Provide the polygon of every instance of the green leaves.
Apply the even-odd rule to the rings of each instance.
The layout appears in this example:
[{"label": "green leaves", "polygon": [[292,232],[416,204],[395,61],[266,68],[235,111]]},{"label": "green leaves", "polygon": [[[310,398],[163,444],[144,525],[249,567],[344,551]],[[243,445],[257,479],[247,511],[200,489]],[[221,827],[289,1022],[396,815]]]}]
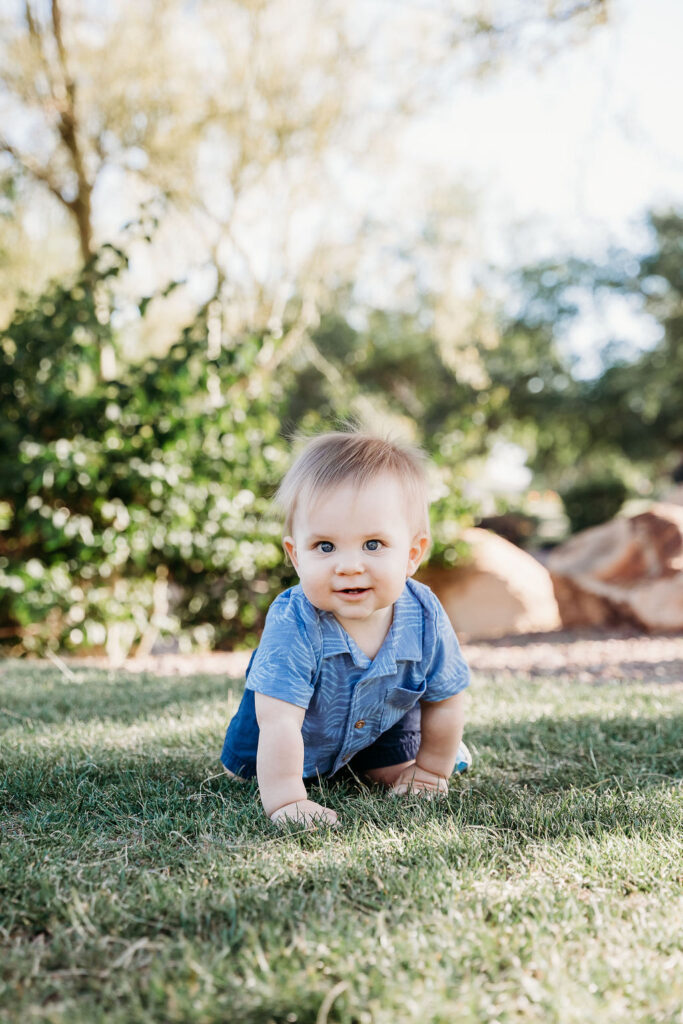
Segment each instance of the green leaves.
[{"label": "green leaves", "polygon": [[15,651],[108,644],[114,621],[131,623],[126,645],[169,633],[186,645],[252,642],[272,597],[291,577],[280,552],[277,524],[271,518],[268,499],[284,468],[288,452],[279,434],[280,419],[267,386],[257,398],[247,398],[247,385],[263,340],[251,335],[208,360],[205,310],[165,356],[128,369],[117,381],[99,379],[97,345],[115,343],[111,320],[114,300],[106,285],[126,265],[123,256],[116,263],[110,251],[103,267],[95,264],[72,286],[55,285],[30,308],[20,310],[1,339],[0,390],[11,414],[1,429],[0,485],[6,498],[0,518],[0,613],[7,626],[3,632]]},{"label": "green leaves", "polygon": [[100,372],[101,351],[116,350],[116,277],[128,266],[124,254],[111,248],[99,254],[78,280],[59,283],[17,313],[0,340],[0,391],[9,415],[0,425],[0,571],[2,637],[13,653],[104,647],[116,659],[140,644],[147,650],[160,638],[170,638],[184,649],[255,644],[272,597],[297,579],[283,560],[279,526],[270,509],[270,499],[289,462],[290,450],[284,431],[319,431],[352,416],[360,399],[401,419],[418,414],[422,439],[434,462],[434,560],[452,565],[462,553],[457,534],[471,513],[462,493],[460,468],[467,455],[481,450],[486,428],[481,394],[443,367],[435,339],[411,316],[374,313],[367,331],[360,333],[339,317],[327,318],[314,339],[330,377],[305,355],[279,362],[277,374],[266,370],[278,345],[287,343],[287,323],[281,339],[253,331],[209,343],[209,308],[202,309],[165,355],[125,367],[113,381]]}]

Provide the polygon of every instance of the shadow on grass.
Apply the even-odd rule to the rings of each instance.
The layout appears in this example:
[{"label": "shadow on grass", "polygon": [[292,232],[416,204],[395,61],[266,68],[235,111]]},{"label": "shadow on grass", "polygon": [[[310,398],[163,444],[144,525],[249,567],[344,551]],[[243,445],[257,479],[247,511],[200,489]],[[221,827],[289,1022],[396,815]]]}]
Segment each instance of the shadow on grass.
[{"label": "shadow on grass", "polygon": [[[642,723],[626,718],[609,720],[610,735],[599,717],[566,722],[547,719],[503,729],[474,729],[468,738],[478,752],[472,772],[454,781],[448,799],[427,805],[416,798],[396,800],[345,779],[312,787],[310,795],[338,811],[346,826],[336,832],[277,831],[263,816],[255,782],[239,784],[224,777],[217,762],[207,775],[181,756],[128,757],[124,750],[103,763],[67,760],[42,766],[29,754],[0,776],[1,890],[9,897],[0,915],[0,928],[23,941],[37,935],[59,936],[78,910],[75,893],[91,893],[93,919],[101,931],[136,938],[152,933],[214,941],[238,951],[246,936],[268,929],[279,943],[290,938],[299,920],[324,934],[341,909],[363,915],[451,898],[464,871],[473,879],[527,875],[529,859],[576,841],[601,843],[605,838],[645,839],[654,856],[681,835],[681,809],[671,787],[680,777],[682,716]],[[627,884],[649,891],[657,881],[651,870],[631,873],[626,853],[617,867],[606,865],[604,885]],[[655,773],[632,755],[645,740]]]},{"label": "shadow on grass", "polygon": [[521,721],[508,724],[497,724],[495,728],[476,725],[466,729],[466,739],[475,752],[480,769],[497,780],[501,772],[515,785],[529,785],[540,792],[592,784],[617,776],[631,788],[645,788],[663,778],[683,779],[683,713],[639,719],[630,716],[582,715],[571,718],[542,717],[530,722]]},{"label": "shadow on grass", "polygon": [[[82,840],[130,841],[152,862],[170,833],[179,837],[178,858],[209,832],[225,838],[225,844],[265,841],[271,828],[262,815],[255,784],[231,783],[223,774],[218,758],[225,728],[224,709],[217,709],[215,731],[181,719],[191,705],[241,694],[243,682],[215,677],[129,677],[120,673],[83,671],[76,681],[64,680],[52,671],[34,675],[27,667],[2,681],[0,708],[8,711],[13,747],[0,752],[0,814],[18,836],[33,835],[40,842],[60,830],[82,834]],[[566,718],[548,715],[529,721],[467,726],[466,739],[474,754],[474,768],[465,778],[455,781],[448,801],[432,812],[462,826],[503,828],[523,841],[543,835],[565,836],[585,834],[587,829],[631,831],[664,827],[661,804],[668,799],[672,785],[683,778],[683,714],[635,717],[593,712]],[[371,820],[378,828],[395,827],[410,834],[410,814],[394,820],[384,800],[344,780],[324,782],[325,797],[351,824]],[[118,723],[115,736],[104,733],[91,741],[75,732],[72,740],[64,724],[94,721]],[[173,733],[165,736],[162,709],[173,725]],[[51,741],[51,726],[58,724],[61,732]]]},{"label": "shadow on grass", "polygon": [[[36,974],[32,998],[43,1002],[67,992],[76,1005],[87,993],[115,1019],[121,999],[146,976],[125,959],[112,960],[112,936],[132,950],[171,949],[166,985],[177,984],[180,939],[194,944],[199,962],[203,951],[229,950],[229,972],[248,971],[257,953],[276,962],[284,949],[303,979],[332,932],[341,949],[354,950],[365,937],[372,949],[390,927],[405,934],[406,922],[439,922],[439,915],[456,905],[487,933],[537,914],[564,928],[578,885],[603,894],[653,893],[680,870],[671,851],[681,834],[681,807],[673,788],[683,773],[683,713],[642,718],[595,712],[468,727],[466,738],[474,753],[473,771],[453,783],[446,801],[393,800],[343,779],[313,787],[310,794],[338,810],[346,826],[337,832],[280,832],[263,817],[255,783],[238,784],[225,778],[217,758],[225,728],[223,700],[229,690],[239,696],[242,683],[213,677],[159,679],[90,672],[75,681],[20,677],[0,682],[0,704],[16,716],[0,722],[11,727],[14,749],[0,754],[0,946],[7,942],[16,958],[17,989]],[[87,729],[64,730],[65,721],[118,723],[116,739],[82,740]],[[199,729],[181,717],[193,703],[217,702],[215,727]],[[252,1017],[241,1003],[236,1015],[243,1021],[284,1020],[277,997],[268,995]],[[175,748],[150,733],[160,712],[176,716]],[[320,1018],[321,993],[298,1014],[303,1021]],[[105,992],[100,978],[111,969],[113,981]],[[326,953],[336,972],[346,962]]]},{"label": "shadow on grass", "polygon": [[[206,827],[203,809],[212,804],[223,815],[238,811],[246,798],[259,818],[255,783],[241,784],[225,778],[218,758],[225,723],[219,722],[214,743],[206,746],[204,737],[196,748],[160,748],[159,739],[135,736],[135,749],[126,749],[119,736],[116,747],[100,743],[86,750],[81,739],[70,752],[51,751],[43,734],[38,745],[28,732],[22,748],[0,755],[0,812],[26,813],[35,820],[77,822],[82,814],[96,827],[109,824],[121,829],[129,818],[166,823],[182,812],[185,828],[196,834]],[[466,804],[477,823],[486,823],[494,809],[512,807],[536,797],[550,797],[561,803],[567,794],[584,794],[589,804],[612,795],[626,807],[629,794],[667,788],[683,778],[683,714],[641,720],[625,717],[605,718],[593,715],[570,719],[545,718],[490,728],[479,726],[468,729],[466,738],[474,753],[474,768],[462,779],[453,781],[453,806],[462,811]],[[333,801],[368,791],[343,778],[322,782]],[[525,820],[512,821],[513,828],[526,831]]]},{"label": "shadow on grass", "polygon": [[[604,777],[623,775],[647,786],[651,776],[683,778],[683,713],[637,718],[629,716],[611,716],[592,713],[565,718],[546,716],[529,721],[467,726],[465,739],[475,754],[473,777],[489,776],[500,783],[500,772],[516,784],[532,784],[546,790],[566,788],[573,785],[589,785]],[[38,737],[26,727],[20,750],[4,750],[15,766],[48,768],[51,762],[60,764],[59,775],[71,771],[77,774],[86,762],[86,768],[114,778],[118,772],[157,776],[167,770],[175,773],[197,762],[220,770],[218,759],[227,722],[223,720],[223,709],[217,710],[214,741],[205,747],[207,728],[201,728],[197,744],[197,727],[191,718],[184,724],[168,703],[168,690],[154,693],[153,702],[165,695],[167,699],[159,705],[174,723],[166,744],[158,733],[145,737],[144,729],[149,717],[139,714],[131,723],[121,722],[114,740],[97,738],[90,745],[77,735],[71,749],[64,745],[63,735],[50,750],[50,720],[43,719]],[[185,704],[202,703],[201,696],[208,700],[211,693],[199,694],[186,694]],[[138,694],[138,709],[153,710]],[[21,725],[11,720],[12,733],[21,735]],[[185,735],[194,743],[182,743]],[[103,714],[103,723],[113,721]],[[60,788],[68,784],[62,777]],[[128,725],[131,739],[127,745]],[[164,722],[159,716],[153,722]]]},{"label": "shadow on grass", "polygon": [[[263,818],[254,782],[242,786],[221,778],[200,786],[180,788],[177,783],[123,789],[103,777],[73,778],[71,790],[12,816],[8,838],[17,842],[0,871],[0,888],[11,897],[0,917],[0,926],[23,941],[36,934],[58,935],[63,924],[72,922],[74,893],[92,892],[92,914],[100,929],[135,938],[152,933],[215,941],[237,951],[246,938],[266,930],[281,943],[297,931],[297,921],[326,934],[333,919],[343,925],[343,914],[371,915],[452,898],[461,898],[458,879],[525,877],[540,847],[550,856],[574,841],[599,843],[613,835],[626,839],[645,838],[654,857],[681,833],[680,809],[672,798],[670,782],[651,783],[647,791],[621,792],[616,776],[611,785],[582,788],[569,784],[562,789],[535,794],[507,778],[497,782],[484,771],[456,781],[447,800],[426,804],[417,799],[395,801],[348,782],[312,788],[311,795],[339,811],[346,827],[337,831],[277,830]],[[603,884],[619,888],[623,883],[648,892],[659,883],[652,872],[632,868],[626,852],[618,864],[607,854]],[[573,879],[582,871],[569,851]],[[521,914],[529,897],[526,889],[519,897]],[[64,906],[58,892],[71,893]]]}]

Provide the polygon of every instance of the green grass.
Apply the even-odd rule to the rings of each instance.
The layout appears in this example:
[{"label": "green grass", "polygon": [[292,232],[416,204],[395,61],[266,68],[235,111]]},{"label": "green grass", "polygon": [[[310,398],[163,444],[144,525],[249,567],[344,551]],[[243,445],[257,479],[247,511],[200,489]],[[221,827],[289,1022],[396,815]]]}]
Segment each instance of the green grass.
[{"label": "green grass", "polygon": [[559,1022],[683,1022],[683,687],[650,685],[587,685],[478,678],[472,689],[466,738],[475,756],[474,768],[438,803],[391,799],[345,782],[316,795],[340,811],[345,826],[337,831],[280,833],[263,818],[254,784],[234,784],[221,775],[216,756],[241,687],[216,677],[158,678],[82,669],[71,682],[50,667],[4,662],[0,687],[0,1020],[25,1022],[238,1022],[242,1024],[411,1024],[415,1022]]}]

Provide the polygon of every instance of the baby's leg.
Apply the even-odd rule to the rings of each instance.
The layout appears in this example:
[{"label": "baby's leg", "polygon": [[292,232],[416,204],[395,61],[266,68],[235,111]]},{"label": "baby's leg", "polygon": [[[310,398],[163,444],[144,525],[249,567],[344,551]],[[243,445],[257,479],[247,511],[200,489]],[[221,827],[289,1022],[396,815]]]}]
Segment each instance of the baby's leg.
[{"label": "baby's leg", "polygon": [[420,741],[420,728],[421,712],[419,704],[412,708],[397,722],[382,734],[371,744],[353,757],[349,766],[356,775],[371,782],[391,787],[402,771],[414,764]]},{"label": "baby's leg", "polygon": [[[391,787],[404,769],[409,767],[416,763],[414,759],[402,763],[380,768],[367,768],[363,773],[364,777],[370,781]],[[472,762],[470,751],[462,741],[458,751],[457,760],[452,774],[461,774],[467,771]]]},{"label": "baby's leg", "polygon": [[401,763],[379,768],[371,768],[367,769],[363,772],[363,776],[370,781],[379,784],[391,787],[404,769],[416,763],[413,759],[408,761]]}]

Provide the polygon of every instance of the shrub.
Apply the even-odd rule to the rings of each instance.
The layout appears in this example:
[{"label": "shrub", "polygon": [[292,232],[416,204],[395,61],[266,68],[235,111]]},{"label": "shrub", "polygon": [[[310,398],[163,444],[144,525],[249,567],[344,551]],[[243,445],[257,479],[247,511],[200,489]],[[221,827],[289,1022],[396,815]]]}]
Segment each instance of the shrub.
[{"label": "shrub", "polygon": [[0,486],[6,499],[0,519],[0,611],[3,638],[15,652],[114,644],[128,647],[166,633],[180,636],[185,646],[253,643],[271,597],[292,579],[280,551],[279,528],[269,512],[269,497],[288,459],[275,399],[263,386],[257,395],[253,382],[262,338],[241,336],[212,359],[207,357],[205,309],[164,358],[150,359],[113,382],[99,380],[99,347],[113,340],[109,309],[102,315],[108,285],[126,264],[124,255],[110,248],[72,285],[55,285],[29,308],[20,309],[1,338],[0,389],[5,414],[0,431]]},{"label": "shrub", "polygon": [[[342,398],[334,396],[328,409],[304,405],[301,417],[296,415],[300,378],[293,370],[266,377],[259,362],[265,338],[255,333],[224,340],[217,357],[207,351],[209,309],[203,309],[165,356],[127,367],[114,381],[100,378],[100,350],[116,342],[112,324],[115,279],[127,265],[124,253],[107,246],[75,282],[53,284],[44,295],[19,309],[0,339],[0,396],[5,414],[0,427],[0,639],[11,653],[101,648],[119,657],[138,645],[143,651],[164,636],[178,639],[182,650],[256,644],[271,599],[296,580],[281,551],[280,523],[272,516],[269,500],[288,463],[290,447],[281,434],[283,421],[315,432],[350,414]],[[463,553],[458,534],[467,512],[452,463],[433,447],[439,495],[433,507],[433,561],[452,566]]]},{"label": "shrub", "polygon": [[614,517],[620,510],[628,494],[627,487],[621,479],[616,477],[599,477],[580,482],[562,492],[561,496],[570,524],[571,532],[575,533],[592,526],[598,525]]}]

